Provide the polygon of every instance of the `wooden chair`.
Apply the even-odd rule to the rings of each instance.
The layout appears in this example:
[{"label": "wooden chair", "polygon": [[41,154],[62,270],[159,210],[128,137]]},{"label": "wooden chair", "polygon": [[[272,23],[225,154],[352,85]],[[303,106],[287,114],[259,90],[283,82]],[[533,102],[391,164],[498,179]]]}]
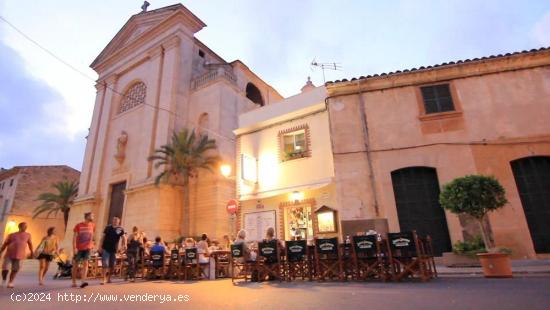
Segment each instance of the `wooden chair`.
[{"label": "wooden chair", "polygon": [[197,248],[188,248],[184,250],[184,256],[182,268],[183,268],[182,276],[184,276],[185,280],[196,280],[200,279],[201,273],[200,269],[200,265],[198,262],[198,257]]},{"label": "wooden chair", "polygon": [[377,236],[373,235],[366,236],[352,236],[352,257],[355,273],[355,279],[361,280],[365,280],[370,278],[374,278],[386,281],[390,276],[386,266],[385,258],[388,253],[386,246],[385,248],[386,243],[383,243],[377,240]]},{"label": "wooden chair", "polygon": [[391,269],[392,279],[396,281],[400,281],[407,277],[418,277],[423,282],[427,281],[433,276],[429,269],[430,259],[426,254],[421,244],[415,231],[410,232],[388,233],[388,239],[387,239]]},{"label": "wooden chair", "polygon": [[303,280],[307,278],[311,279],[311,274],[309,269],[308,258],[309,254],[306,240],[296,240],[292,241],[286,241],[286,255],[285,276],[287,281],[295,280],[298,276]]},{"label": "wooden chair", "polygon": [[317,281],[323,281],[327,278],[332,279],[337,278],[342,281],[343,277],[343,269],[340,250],[338,244],[338,240],[335,236],[334,238],[315,238],[315,250],[316,272]]},{"label": "wooden chair", "polygon": [[422,248],[423,252],[428,260],[428,270],[430,274],[434,277],[438,277],[435,262],[433,247],[432,240],[431,236],[428,235],[424,238],[418,237],[419,242]]},{"label": "wooden chair", "polygon": [[163,277],[165,274],[165,255],[164,251],[150,251],[149,258],[149,260],[147,268],[147,274],[148,272],[147,278],[150,279],[154,279],[158,277]]},{"label": "wooden chair", "polygon": [[258,276],[260,281],[264,281],[267,276],[269,280],[270,279],[274,278],[280,281],[282,280],[282,272],[281,272],[283,265],[281,262],[281,256],[279,243],[277,239],[274,239],[269,241],[263,241],[258,244],[259,255],[259,259],[257,260]]},{"label": "wooden chair", "polygon": [[169,279],[179,279],[180,275],[181,268],[181,260],[179,252],[179,249],[175,248],[171,250],[166,274],[166,278]]},{"label": "wooden chair", "polygon": [[252,273],[257,269],[255,261],[250,260],[246,257],[244,248],[245,244],[243,243],[231,245],[230,261],[232,278],[232,283],[235,283],[235,281],[240,279],[246,282],[252,279]]},{"label": "wooden chair", "polygon": [[228,251],[217,251],[217,253],[213,254],[212,255],[215,261],[215,278],[224,277],[228,277],[230,273],[229,271],[230,267],[230,252]]}]

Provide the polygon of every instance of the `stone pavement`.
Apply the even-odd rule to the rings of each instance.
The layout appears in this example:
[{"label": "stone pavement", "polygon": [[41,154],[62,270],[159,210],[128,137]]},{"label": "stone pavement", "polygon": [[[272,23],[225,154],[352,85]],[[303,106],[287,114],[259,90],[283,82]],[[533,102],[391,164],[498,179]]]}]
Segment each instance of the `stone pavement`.
[{"label": "stone pavement", "polygon": [[[184,282],[164,281],[141,281],[130,283],[117,279],[114,283],[106,286],[99,285],[99,280],[90,280],[90,286],[84,289],[70,287],[70,280],[51,280],[51,272],[44,287],[36,286],[36,272],[27,267],[17,279],[15,289],[0,288],[0,309],[90,309],[173,309],[177,308],[204,309],[332,309],[336,307],[354,309],[499,309],[550,309],[550,275],[544,273],[518,274],[512,279],[488,279],[478,276],[444,276],[426,283],[406,281],[401,283],[359,282],[329,282],[323,283],[303,281],[290,282],[249,283],[234,285],[227,279],[211,281],[188,281]],[[39,301],[16,301],[31,297]]]}]

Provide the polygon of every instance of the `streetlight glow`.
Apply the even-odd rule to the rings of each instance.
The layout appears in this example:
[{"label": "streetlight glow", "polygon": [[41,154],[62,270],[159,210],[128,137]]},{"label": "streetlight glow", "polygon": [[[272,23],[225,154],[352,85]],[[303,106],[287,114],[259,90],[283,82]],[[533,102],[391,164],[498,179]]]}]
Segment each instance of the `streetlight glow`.
[{"label": "streetlight glow", "polygon": [[220,170],[222,175],[227,178],[228,177],[230,176],[231,172],[231,166],[228,164],[223,164],[222,166],[221,164]]}]

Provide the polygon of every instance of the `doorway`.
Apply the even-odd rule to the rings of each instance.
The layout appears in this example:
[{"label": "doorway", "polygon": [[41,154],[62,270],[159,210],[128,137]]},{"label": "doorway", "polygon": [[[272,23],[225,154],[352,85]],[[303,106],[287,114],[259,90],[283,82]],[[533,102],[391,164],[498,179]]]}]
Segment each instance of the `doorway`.
[{"label": "doorway", "polygon": [[428,167],[409,167],[393,171],[391,175],[398,216],[399,223],[401,231],[409,231],[416,230],[420,236],[430,235],[432,239],[434,251],[434,255],[441,256],[443,252],[447,252],[451,251],[451,243],[444,211],[439,202],[440,189],[436,171],[436,169]]},{"label": "doorway", "polygon": [[511,165],[520,198],[524,211],[531,236],[536,253],[550,253],[550,161],[550,157],[546,156],[538,156],[536,157],[529,157],[516,160],[511,162]]},{"label": "doorway", "polygon": [[110,224],[113,217],[117,217],[121,219],[121,223],[122,221],[123,209],[125,197],[126,182],[122,182],[111,185],[111,193],[109,210],[109,214],[107,219],[107,223]]}]

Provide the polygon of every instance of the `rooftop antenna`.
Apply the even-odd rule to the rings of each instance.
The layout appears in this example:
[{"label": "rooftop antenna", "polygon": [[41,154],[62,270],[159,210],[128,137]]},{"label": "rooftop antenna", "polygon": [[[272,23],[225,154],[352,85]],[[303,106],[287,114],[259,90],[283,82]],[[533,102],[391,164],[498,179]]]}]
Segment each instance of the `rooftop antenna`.
[{"label": "rooftop antenna", "polygon": [[342,71],[342,67],[340,63],[333,62],[329,63],[320,63],[315,60],[315,58],[314,58],[311,63],[312,68],[315,67],[319,67],[321,68],[323,73],[323,77],[324,83],[326,83],[325,72],[326,68],[328,70]]},{"label": "rooftop antenna", "polygon": [[142,13],[147,12],[147,9],[150,4],[148,1],[144,1],[143,5],[141,6],[142,12]]}]

